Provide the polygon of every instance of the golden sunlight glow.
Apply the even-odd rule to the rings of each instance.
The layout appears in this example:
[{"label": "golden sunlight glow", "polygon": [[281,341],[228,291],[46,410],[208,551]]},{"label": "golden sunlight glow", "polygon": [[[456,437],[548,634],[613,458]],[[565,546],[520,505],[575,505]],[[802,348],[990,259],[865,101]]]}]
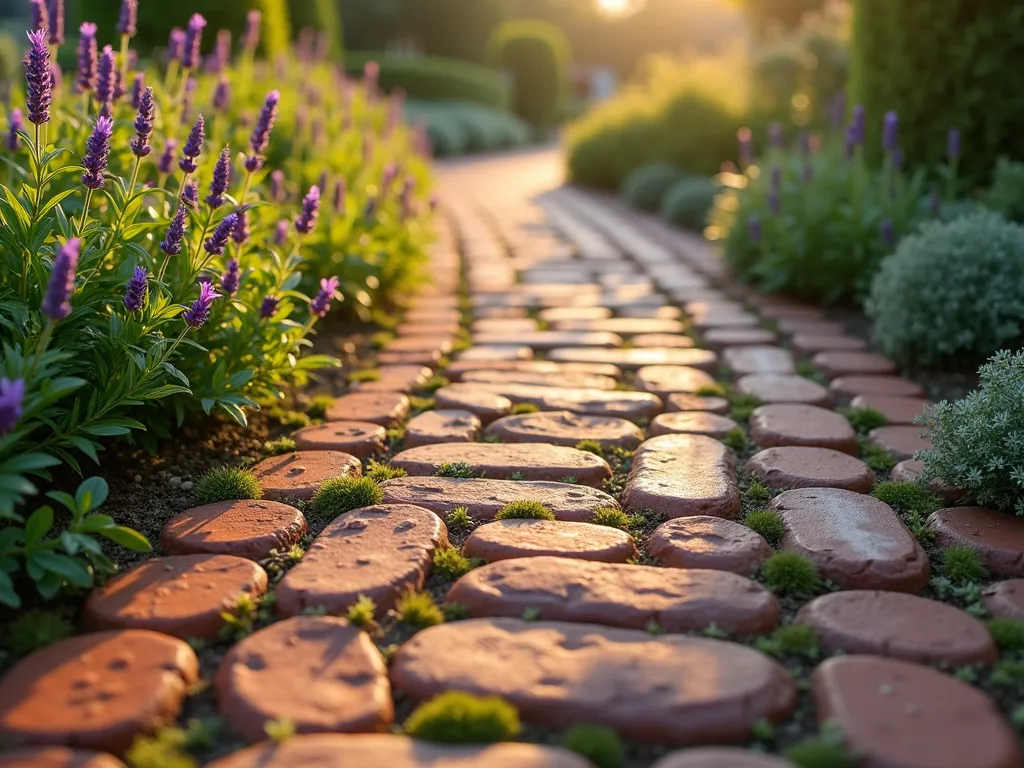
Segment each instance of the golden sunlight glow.
[{"label": "golden sunlight glow", "polygon": [[635,3],[634,0],[595,0],[599,10],[608,15],[621,15],[630,12]]}]

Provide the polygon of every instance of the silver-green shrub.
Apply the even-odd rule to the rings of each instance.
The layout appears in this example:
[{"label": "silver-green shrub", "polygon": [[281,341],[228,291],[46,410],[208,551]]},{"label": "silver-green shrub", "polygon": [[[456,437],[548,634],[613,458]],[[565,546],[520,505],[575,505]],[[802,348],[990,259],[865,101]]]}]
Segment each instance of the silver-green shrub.
[{"label": "silver-green shrub", "polygon": [[952,403],[942,402],[932,409],[925,420],[933,447],[919,455],[926,465],[920,479],[925,482],[938,478],[947,484],[965,492],[967,501],[989,507],[1024,515],[1024,352],[1001,351],[979,369],[980,387],[963,399]]},{"label": "silver-green shrub", "polygon": [[665,163],[652,163],[638,168],[628,175],[623,184],[621,192],[624,199],[632,206],[641,210],[653,212],[658,210],[663,197],[667,191],[685,176],[684,172],[676,166]]},{"label": "silver-green shrub", "polygon": [[709,211],[713,203],[717,187],[708,179],[697,177],[686,177],[669,188],[662,197],[660,205],[660,213],[661,217],[679,226],[700,231],[706,226]]},{"label": "silver-green shrub", "polygon": [[933,222],[923,225],[918,233],[901,242],[896,252],[883,263],[874,280],[866,309],[875,322],[875,335],[887,355],[904,364],[963,367],[984,360],[999,350],[1013,345],[1021,338],[1024,319],[1024,228],[990,212],[979,212],[948,223]]},{"label": "silver-green shrub", "polygon": [[1009,220],[1024,224],[1024,163],[1011,161],[1006,158],[1001,158],[996,167],[993,178],[993,183],[984,200],[986,206]]}]

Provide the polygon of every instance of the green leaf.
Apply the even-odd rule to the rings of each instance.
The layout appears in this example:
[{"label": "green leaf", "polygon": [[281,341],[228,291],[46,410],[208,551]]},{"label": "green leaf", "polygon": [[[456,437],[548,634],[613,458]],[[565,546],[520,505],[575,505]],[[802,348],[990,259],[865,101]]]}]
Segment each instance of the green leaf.
[{"label": "green leaf", "polygon": [[156,388],[148,391],[139,397],[148,400],[155,400],[160,399],[177,394],[184,394],[188,395],[192,394],[191,390],[186,387],[168,384]]},{"label": "green leaf", "polygon": [[126,427],[113,425],[95,424],[81,427],[81,430],[87,434],[104,437],[122,436],[131,433],[130,429]]},{"label": "green leaf", "polygon": [[102,505],[108,497],[109,489],[107,482],[102,477],[91,477],[82,482],[77,490],[75,498],[79,515],[83,516]]},{"label": "green leaf", "polygon": [[0,474],[28,472],[45,468],[59,465],[60,461],[54,457],[48,454],[40,452],[32,452],[13,457],[0,464]]},{"label": "green leaf", "polygon": [[25,527],[25,535],[26,545],[29,549],[35,544],[40,543],[50,530],[53,524],[54,514],[52,507],[48,506],[44,506],[36,510],[29,518]]},{"label": "green leaf", "polygon": [[140,533],[130,528],[122,526],[118,526],[111,529],[104,529],[97,532],[98,534],[107,538],[133,551],[147,552],[152,550],[152,546],[146,538]]},{"label": "green leaf", "polygon": [[86,438],[74,435],[68,435],[64,438],[91,459],[94,463],[99,464],[99,459],[96,450],[96,444],[92,441]]},{"label": "green leaf", "polygon": [[10,577],[7,573],[0,571],[0,604],[16,609],[21,607],[21,601],[14,590],[13,583]]},{"label": "green leaf", "polygon": [[74,497],[62,491],[50,491],[46,493],[47,497],[61,504],[74,514],[77,512],[77,503]]},{"label": "green leaf", "polygon": [[221,408],[225,411],[239,424],[244,427],[248,426],[247,417],[243,409],[236,405],[221,401],[219,404]]},{"label": "green leaf", "polygon": [[77,529],[83,533],[94,533],[104,529],[116,527],[116,522],[108,515],[96,513],[86,516]]},{"label": "green leaf", "polygon": [[74,586],[84,588],[92,587],[93,579],[91,571],[79,561],[69,556],[44,551],[34,553],[29,556],[29,560],[47,571],[58,574]]}]

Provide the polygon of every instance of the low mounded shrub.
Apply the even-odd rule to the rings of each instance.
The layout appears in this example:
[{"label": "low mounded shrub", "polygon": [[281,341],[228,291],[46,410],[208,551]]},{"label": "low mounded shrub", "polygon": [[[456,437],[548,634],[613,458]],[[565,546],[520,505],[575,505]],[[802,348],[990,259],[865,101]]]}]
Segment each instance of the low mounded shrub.
[{"label": "low mounded shrub", "polygon": [[1000,158],[995,169],[992,185],[984,199],[985,206],[999,214],[1009,221],[1024,224],[1024,163],[1012,161],[1006,158]]},{"label": "low mounded shrub", "polygon": [[513,739],[519,732],[521,727],[518,712],[514,706],[497,697],[479,697],[466,693],[451,691],[440,695],[418,706],[404,723],[404,730],[409,736],[427,741],[454,744],[477,744],[494,743]]},{"label": "low mounded shrub", "polygon": [[621,191],[622,197],[633,207],[644,211],[653,212],[658,210],[664,196],[668,190],[685,177],[685,172],[671,164],[663,163],[652,163],[640,167],[631,172],[623,184]]},{"label": "low mounded shrub", "polygon": [[677,181],[663,195],[659,208],[660,217],[678,226],[699,231],[703,230],[707,224],[709,212],[713,205],[718,188],[709,180],[703,178],[687,177]]},{"label": "low mounded shrub", "polygon": [[513,86],[512,111],[540,131],[550,128],[557,121],[568,92],[568,71],[571,55],[567,38],[558,26],[542,20],[532,19],[512,19],[496,27],[488,43],[488,55],[493,64],[511,75]]},{"label": "low mounded shrub", "polygon": [[960,366],[982,360],[1021,340],[1024,320],[1024,228],[990,212],[982,212],[947,223],[924,224],[919,233],[906,239],[877,273],[866,308],[875,323],[875,335],[886,354],[901,363],[928,366]]},{"label": "low mounded shrub", "polygon": [[932,447],[921,454],[925,467],[919,480],[926,483],[938,478],[951,487],[961,489],[969,502],[1024,515],[1024,408],[1021,401],[1024,388],[1024,352],[1010,353],[1003,350],[979,370],[980,384],[978,389],[960,401],[940,403],[929,411],[925,422]]},{"label": "low mounded shrub", "polygon": [[614,730],[604,726],[584,725],[577,725],[566,731],[562,738],[562,747],[586,758],[598,768],[621,768],[625,755],[623,744]]}]

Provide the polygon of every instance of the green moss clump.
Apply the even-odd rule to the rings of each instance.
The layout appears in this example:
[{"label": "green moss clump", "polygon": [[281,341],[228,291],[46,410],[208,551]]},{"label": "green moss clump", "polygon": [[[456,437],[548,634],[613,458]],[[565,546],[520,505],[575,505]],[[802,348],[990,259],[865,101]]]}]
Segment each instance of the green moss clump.
[{"label": "green moss clump", "polygon": [[745,525],[762,536],[773,548],[778,548],[785,533],[786,528],[783,518],[776,510],[767,509],[749,511],[743,520]]},{"label": "green moss clump", "polygon": [[549,520],[555,520],[555,514],[540,502],[527,500],[518,500],[505,505],[495,516],[495,520],[520,519]]},{"label": "green moss clump", "polygon": [[267,412],[268,416],[283,426],[289,427],[293,429],[298,429],[309,425],[311,422],[310,416],[303,412],[278,408],[274,408]]},{"label": "green moss clump", "polygon": [[353,625],[361,628],[372,626],[375,621],[375,617],[377,608],[375,602],[369,597],[365,595],[359,595],[357,601],[349,607],[345,618]]},{"label": "green moss clump", "polygon": [[433,557],[433,566],[434,572],[454,581],[483,563],[479,560],[467,558],[454,547],[442,547],[435,550]]},{"label": "green moss clump", "polygon": [[497,697],[479,697],[460,692],[452,691],[440,695],[416,708],[405,722],[404,729],[409,736],[427,741],[451,744],[476,744],[495,743],[512,739],[520,732],[521,726],[517,710],[512,705]]},{"label": "green moss clump", "polygon": [[809,598],[822,590],[822,583],[816,567],[810,560],[794,552],[778,552],[768,559],[762,567],[762,579],[766,587],[776,594],[798,598]]},{"label": "green moss clump", "polygon": [[433,375],[419,388],[422,391],[432,394],[438,390],[449,385],[450,383],[449,379],[440,375]]},{"label": "green moss clump", "polygon": [[381,483],[390,480],[405,477],[409,474],[406,470],[386,464],[379,463],[376,461],[371,461],[368,466],[365,476],[377,483]]},{"label": "green moss clump", "polygon": [[275,456],[297,451],[297,446],[294,440],[290,438],[284,437],[271,441],[266,441],[263,446],[264,453],[269,456]]},{"label": "green moss clump", "polygon": [[229,500],[254,499],[261,499],[263,495],[263,489],[260,481],[251,470],[234,467],[221,467],[208,471],[196,484],[195,491],[197,499],[200,504],[206,504]]},{"label": "green moss clump", "polygon": [[11,621],[6,632],[7,637],[6,646],[15,657],[20,657],[71,636],[74,632],[74,626],[69,620],[55,611],[45,610],[29,610]]},{"label": "green moss clump", "polygon": [[728,432],[721,440],[726,446],[737,453],[740,453],[746,449],[747,445],[747,439],[746,434],[741,427],[735,427]]},{"label": "green moss clump", "polygon": [[400,621],[411,626],[425,627],[437,625],[444,622],[444,614],[434,601],[429,592],[409,592],[399,599],[396,605],[396,613]]},{"label": "green moss clump", "polygon": [[799,768],[857,768],[862,762],[861,757],[845,746],[843,734],[836,727],[827,725],[819,735],[805,738],[786,752],[785,757]]},{"label": "green moss clump", "polygon": [[397,337],[394,332],[385,330],[376,332],[371,335],[370,340],[371,346],[378,351],[383,349]]},{"label": "green moss clump", "polygon": [[759,479],[756,478],[751,481],[744,494],[746,501],[752,504],[762,505],[767,503],[773,498],[774,492],[769,486]]},{"label": "green moss clump", "polygon": [[578,450],[589,452],[603,458],[604,456],[604,448],[599,441],[590,439],[586,439],[578,442],[575,447]]},{"label": "green moss clump", "polygon": [[819,639],[815,631],[809,626],[797,624],[778,627],[770,637],[759,638],[756,644],[757,648],[763,652],[775,656],[796,656],[811,661],[817,660],[820,655]]},{"label": "green moss clump", "polygon": [[628,531],[643,523],[643,519],[639,516],[631,515],[619,508],[615,507],[602,507],[594,511],[594,517],[589,521],[593,524],[616,528],[623,531]]},{"label": "green moss clump", "polygon": [[468,508],[464,507],[457,507],[448,513],[446,517],[446,523],[448,528],[452,530],[470,530],[473,526],[473,521],[468,512]]},{"label": "green moss clump", "polygon": [[326,395],[317,395],[310,403],[306,410],[307,415],[312,419],[324,419],[328,410],[335,400],[334,396]]},{"label": "green moss clump", "polygon": [[704,385],[697,389],[694,394],[701,397],[716,397],[725,398],[728,394],[726,387],[721,384],[715,384],[711,385]]},{"label": "green moss clump", "polygon": [[352,510],[378,505],[384,500],[384,493],[377,483],[369,477],[340,477],[327,480],[319,488],[313,498],[314,509],[320,514],[332,519]]},{"label": "green moss clump", "polygon": [[1010,652],[1024,651],[1024,622],[1007,618],[997,618],[991,620],[986,624],[996,644],[1001,651]]},{"label": "green moss clump", "polygon": [[353,383],[372,382],[379,381],[381,377],[380,371],[376,369],[359,369],[351,372],[348,376],[348,382]]},{"label": "green moss clump", "polygon": [[563,735],[561,742],[563,748],[581,755],[598,768],[621,768],[624,761],[625,755],[623,744],[614,730],[603,726],[585,725],[579,725],[571,728]]},{"label": "green moss clump", "polygon": [[860,452],[862,460],[875,472],[884,473],[891,471],[898,463],[896,458],[885,449],[880,446],[872,444],[862,438],[860,441]]},{"label": "green moss clump", "polygon": [[466,462],[461,461],[457,462],[443,462],[435,473],[435,476],[467,479],[477,477],[477,474],[472,465]]},{"label": "green moss clump", "polygon": [[738,394],[730,398],[731,414],[731,418],[737,422],[743,423],[748,421],[754,410],[761,406],[762,402],[756,396],[745,394]]},{"label": "green moss clump", "polygon": [[842,415],[844,415],[856,432],[860,434],[866,434],[874,429],[886,426],[888,422],[886,418],[882,413],[875,409],[869,408],[846,408],[841,410]]},{"label": "green moss clump", "polygon": [[536,405],[528,403],[519,403],[514,405],[511,411],[512,415],[524,415],[538,412],[538,408]]},{"label": "green moss clump", "polygon": [[986,570],[978,552],[971,547],[964,545],[955,545],[943,549],[940,556],[943,571],[948,578],[955,582],[978,582],[986,576]]},{"label": "green moss clump", "polygon": [[926,487],[915,483],[890,481],[877,484],[871,493],[874,497],[887,504],[899,513],[917,515],[925,517],[943,507],[943,501],[938,495]]}]

